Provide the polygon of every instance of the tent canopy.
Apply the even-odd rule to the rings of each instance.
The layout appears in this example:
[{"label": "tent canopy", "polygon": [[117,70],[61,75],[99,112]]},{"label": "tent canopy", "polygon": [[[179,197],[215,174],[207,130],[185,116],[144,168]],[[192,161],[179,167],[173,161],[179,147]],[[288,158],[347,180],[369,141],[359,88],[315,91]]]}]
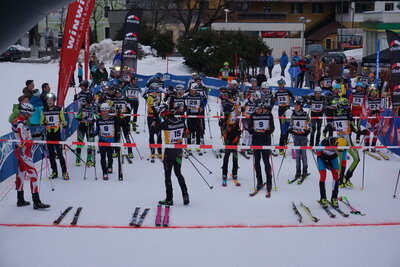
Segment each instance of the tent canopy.
[{"label": "tent canopy", "polygon": [[[380,51],[380,60],[379,67],[382,68],[389,68],[391,67],[390,60],[390,52],[388,47],[387,49]],[[376,67],[376,59],[377,53],[363,57],[362,62],[362,66],[365,67]]]}]

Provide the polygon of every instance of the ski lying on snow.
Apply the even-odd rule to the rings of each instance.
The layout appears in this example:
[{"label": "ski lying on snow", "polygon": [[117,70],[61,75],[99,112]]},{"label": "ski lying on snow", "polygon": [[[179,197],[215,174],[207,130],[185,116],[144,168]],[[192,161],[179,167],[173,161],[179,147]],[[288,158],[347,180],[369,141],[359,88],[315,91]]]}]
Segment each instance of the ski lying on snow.
[{"label": "ski lying on snow", "polygon": [[372,152],[368,151],[364,151],[366,154],[372,157],[377,160],[381,160],[381,158],[377,155]]},{"label": "ski lying on snow", "polygon": [[240,151],[239,154],[240,154],[247,159],[250,159],[250,156],[247,155],[245,151]]},{"label": "ski lying on snow", "polygon": [[390,158],[385,154],[381,151],[377,151],[377,154],[381,156],[384,160],[389,160]]},{"label": "ski lying on snow", "polygon": [[262,189],[265,185],[266,187],[266,183],[264,183],[260,189],[254,189],[253,192],[252,192],[248,195],[252,197],[258,194]]},{"label": "ski lying on snow", "polygon": [[135,226],[136,224],[137,219],[140,209],[140,207],[136,207],[129,224],[131,226]]},{"label": "ski lying on snow", "polygon": [[317,217],[313,216],[309,208],[310,207],[305,206],[301,201],[300,204],[306,212],[310,217],[313,222],[318,222],[319,220]]},{"label": "ski lying on snow", "polygon": [[302,216],[299,212],[296,206],[292,200],[292,208],[297,216],[299,218],[297,219],[300,224],[302,221]]},{"label": "ski lying on snow", "polygon": [[148,208],[146,208],[140,217],[138,221],[135,226],[136,227],[141,227],[146,216],[150,209]]},{"label": "ski lying on snow", "polygon": [[71,223],[72,226],[73,224],[73,226],[77,224],[79,216],[80,216],[80,213],[82,209],[82,207],[78,207],[78,208]]},{"label": "ski lying on snow", "polygon": [[56,225],[60,224],[60,223],[67,214],[67,213],[74,207],[70,206],[64,210],[58,218],[54,221],[53,220],[53,224],[58,224]]}]

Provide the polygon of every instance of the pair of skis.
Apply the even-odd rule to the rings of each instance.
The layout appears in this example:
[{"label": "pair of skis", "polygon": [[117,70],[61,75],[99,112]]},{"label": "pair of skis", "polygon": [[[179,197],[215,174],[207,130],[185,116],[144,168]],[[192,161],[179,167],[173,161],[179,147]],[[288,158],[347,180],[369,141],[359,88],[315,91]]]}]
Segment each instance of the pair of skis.
[{"label": "pair of skis", "polygon": [[389,160],[389,157],[382,152],[380,151],[374,152],[366,150],[367,151],[364,151],[366,154],[376,159],[377,160],[381,160],[381,156],[384,160]]},{"label": "pair of skis", "polygon": [[[70,206],[64,210],[58,218],[54,221],[53,220],[53,224],[58,225],[60,224],[62,220],[63,220],[70,210],[74,207]],[[81,214],[82,207],[78,207],[74,215],[74,217],[70,225],[75,226],[77,223],[79,218],[80,212]]]},{"label": "pair of skis", "polygon": [[140,216],[139,218],[140,207],[136,207],[131,219],[129,223],[130,226],[139,227],[141,227],[150,209],[148,208],[146,208]]},{"label": "pair of skis", "polygon": [[249,193],[249,196],[252,197],[256,196],[266,185],[266,183],[263,183],[261,187],[262,188],[256,189],[254,189],[253,192]]},{"label": "pair of skis", "polygon": [[[320,220],[317,217],[313,216],[313,215],[308,207],[301,202],[300,201],[301,208],[302,206],[306,213],[310,218],[313,222],[317,222]],[[302,220],[303,218],[301,214],[297,208],[297,207],[293,201],[292,202],[292,208],[295,213],[295,215],[299,218],[297,219],[299,223],[302,223]]]},{"label": "pair of skis", "polygon": [[328,201],[328,202],[329,206],[326,207],[325,208],[321,201],[317,201],[323,209],[328,215],[329,217],[334,218],[336,217],[336,215],[332,213],[332,212],[329,208],[330,205],[336,212],[338,212],[341,216],[345,217],[349,217],[349,214],[346,213],[342,211],[339,207],[335,207],[332,203],[333,202]]},{"label": "pair of skis", "polygon": [[288,179],[288,184],[292,184],[296,182],[297,180],[297,184],[302,184],[306,178],[310,175],[310,173],[306,173],[308,174],[304,177],[301,176],[297,177],[293,178],[295,179],[289,180]]},{"label": "pair of skis", "polygon": [[[162,225],[164,227],[168,227],[169,225],[169,218],[170,206],[165,206],[164,215],[162,222]],[[162,205],[158,205],[157,208],[157,212],[155,221],[155,225],[158,227],[160,227],[161,225],[162,209]]]},{"label": "pair of skis", "polygon": [[212,151],[217,159],[220,158],[222,158],[222,155],[220,151],[218,150],[212,149]]}]

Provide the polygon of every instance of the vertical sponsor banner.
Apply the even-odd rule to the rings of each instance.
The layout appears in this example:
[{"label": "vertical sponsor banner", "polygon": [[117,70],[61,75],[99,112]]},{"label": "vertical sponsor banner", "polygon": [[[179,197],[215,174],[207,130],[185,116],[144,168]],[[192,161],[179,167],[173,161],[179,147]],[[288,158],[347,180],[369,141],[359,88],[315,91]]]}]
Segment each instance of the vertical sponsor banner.
[{"label": "vertical sponsor banner", "polygon": [[80,50],[88,27],[95,0],[79,0],[72,3],[68,6],[68,10],[63,37],[60,59],[60,65],[58,85],[58,91],[57,104],[63,106],[71,78],[75,69]]},{"label": "vertical sponsor banner", "polygon": [[376,65],[375,82],[376,88],[378,88],[379,77],[379,73],[380,69],[379,70],[380,56],[380,39],[378,39],[377,42],[377,50],[376,61]]},{"label": "vertical sponsor banner", "polygon": [[139,37],[141,24],[142,10],[140,9],[133,9],[126,14],[124,25],[124,37],[122,45],[122,49],[123,59],[122,65],[123,67],[127,66],[130,71],[137,74],[138,47]]},{"label": "vertical sponsor banner", "polygon": [[387,40],[389,46],[390,52],[391,74],[391,79],[393,83],[394,87],[394,90],[400,90],[400,36],[396,33],[392,31],[386,30]]},{"label": "vertical sponsor banner", "polygon": [[85,40],[84,45],[85,43],[84,50],[84,64],[85,78],[83,79],[88,80],[89,78],[89,71],[88,67],[89,61],[89,56],[90,50],[89,52],[90,44],[90,24],[88,24],[85,34]]}]

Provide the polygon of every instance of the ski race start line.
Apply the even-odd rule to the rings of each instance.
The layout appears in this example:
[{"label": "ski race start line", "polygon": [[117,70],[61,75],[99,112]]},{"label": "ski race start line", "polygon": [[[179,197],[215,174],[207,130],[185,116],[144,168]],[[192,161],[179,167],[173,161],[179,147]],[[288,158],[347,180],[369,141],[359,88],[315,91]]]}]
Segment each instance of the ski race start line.
[{"label": "ski race start line", "polygon": [[256,229],[279,228],[323,228],[346,227],[371,227],[394,226],[400,226],[400,222],[382,222],[380,223],[355,223],[333,224],[290,224],[286,225],[282,224],[260,225],[215,225],[203,226],[199,225],[187,226],[170,226],[166,227],[146,226],[137,227],[133,226],[123,226],[101,225],[69,225],[27,224],[0,224],[0,227],[34,228],[36,227],[49,228],[69,228],[92,229]]},{"label": "ski race start line", "polygon": [[1,139],[0,138],[0,142],[26,143],[31,144],[50,144],[59,145],[82,146],[86,146],[84,145],[93,146],[120,147],[130,147],[153,148],[158,148],[193,149],[223,149],[234,150],[241,149],[262,150],[281,149],[285,150],[290,149],[301,149],[316,150],[331,149],[335,150],[340,149],[369,149],[373,148],[378,149],[399,149],[400,145],[384,146],[316,146],[300,146],[288,145],[284,146],[266,145],[262,146],[254,145],[249,146],[241,145],[198,145],[176,144],[156,144],[140,145],[139,147],[137,143],[118,143],[96,142],[63,141],[28,140]]}]

